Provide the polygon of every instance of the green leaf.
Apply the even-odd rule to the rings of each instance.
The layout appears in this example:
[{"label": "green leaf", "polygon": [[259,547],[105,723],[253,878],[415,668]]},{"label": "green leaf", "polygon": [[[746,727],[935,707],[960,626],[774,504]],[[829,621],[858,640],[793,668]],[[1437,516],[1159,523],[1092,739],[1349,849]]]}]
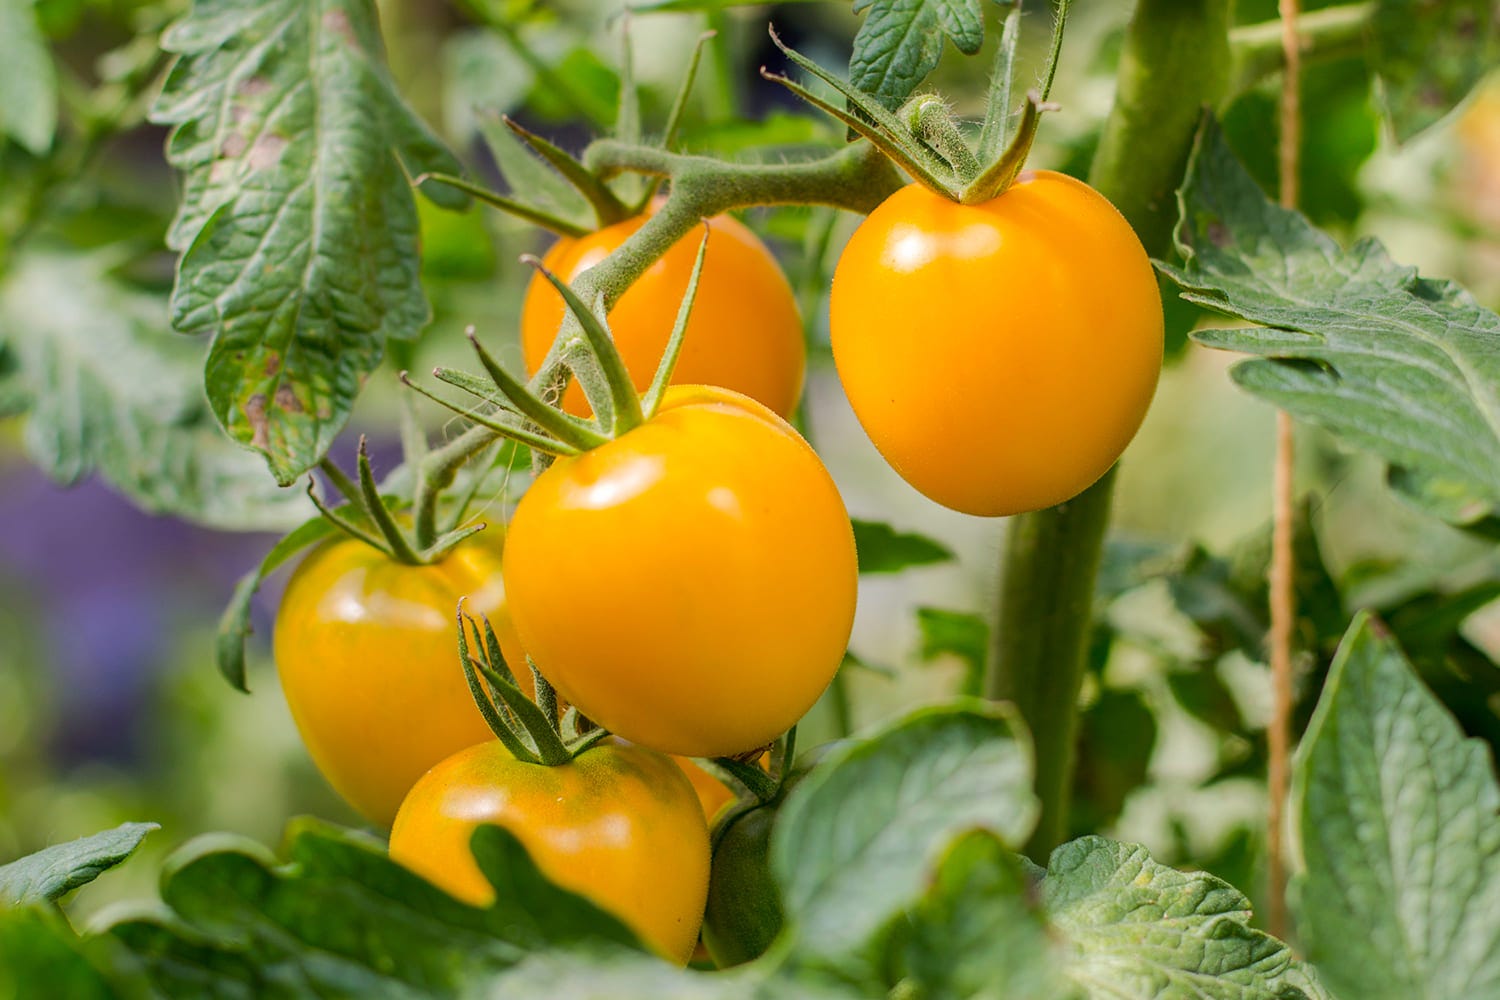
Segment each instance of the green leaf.
[{"label": "green leaf", "polygon": [[167,862],[161,893],[167,910],[125,919],[107,931],[133,951],[155,987],[168,996],[324,997],[329,996],[456,996],[536,950],[584,945],[604,951],[634,945],[634,938],[619,922],[590,903],[544,880],[511,833],[485,826],[474,834],[473,849],[482,871],[497,889],[497,903],[485,910],[461,904],[387,858],[379,840],[312,821],[300,821],[292,826],[284,864],[257,846],[232,838],[208,837],[189,845]]},{"label": "green leaf", "polygon": [[47,848],[0,867],[0,907],[20,905],[31,902],[57,900],[72,890],[91,882],[104,872],[126,860],[135,850],[148,833],[160,827],[154,823],[126,823],[115,829]]},{"label": "green leaf", "polygon": [[5,98],[0,104],[0,136],[9,136],[35,156],[43,156],[51,146],[57,128],[58,105],[56,74],[52,59],[37,23],[33,0],[0,0],[0,92]]},{"label": "green leaf", "polygon": [[899,532],[888,524],[854,519],[852,523],[861,574],[896,573],[908,568],[946,562],[954,558],[953,552],[941,543],[919,534]]},{"label": "green leaf", "polygon": [[[135,975],[115,965],[113,951],[104,941],[80,939],[57,908],[33,905],[15,908],[0,907],[0,997],[19,998],[42,996],[64,998],[68,1000],[114,1000],[149,996],[145,987]],[[44,983],[45,993],[38,992]]]},{"label": "green leaf", "polygon": [[959,831],[987,829],[1009,844],[1022,844],[1034,824],[1038,808],[1031,790],[1031,746],[1008,707],[969,701],[914,713],[873,738],[838,751],[795,788],[782,808],[771,843],[771,866],[782,888],[787,915],[802,953],[822,962],[847,961],[868,943],[875,931],[920,897],[931,864]]},{"label": "green leaf", "polygon": [[1298,927],[1310,960],[1337,995],[1365,1000],[1500,996],[1500,788],[1486,746],[1466,737],[1455,722],[1414,676],[1400,649],[1377,622],[1362,614],[1349,627],[1296,760],[1292,797],[1297,845],[1303,873],[1297,878],[1293,897]]},{"label": "green leaf", "polygon": [[1403,142],[1435,122],[1459,103],[1500,59],[1500,13],[1490,0],[1446,0],[1442,4],[1423,0],[1377,0],[1372,22],[1372,62],[1380,82],[1380,94],[1397,139]]},{"label": "green leaf", "polygon": [[213,335],[204,378],[215,414],[234,439],[263,452],[277,480],[287,485],[320,460],[343,425],[364,380],[381,360],[387,338],[414,338],[430,315],[418,279],[418,222],[406,170],[458,173],[458,164],[402,103],[383,65],[374,5],[356,0],[273,0],[249,5],[227,0],[196,0],[192,14],[166,32],[162,47],[179,55],[151,115],[155,122],[173,125],[166,156],[184,175],[183,201],[167,242],[182,253],[172,305],[174,326],[186,333]]},{"label": "green leaf", "polygon": [[938,64],[945,35],[961,51],[972,56],[983,44],[984,24],[981,0],[854,0],[853,11],[866,15],[855,36],[849,67],[850,81],[859,89],[874,96],[893,110],[905,101]]},{"label": "green leaf", "polygon": [[0,382],[0,397],[20,393],[31,403],[23,438],[29,456],[55,480],[69,485],[96,471],[140,508],[223,529],[280,529],[299,522],[312,511],[301,492],[277,489],[255,457],[227,440],[214,420],[198,383],[204,347],[169,331],[161,299],[129,288],[110,276],[108,254],[69,255],[36,253],[16,260],[0,287],[0,337],[16,370]]},{"label": "green leaf", "polygon": [[855,0],[852,12],[865,14],[853,39],[853,52],[849,56],[849,82],[868,94],[872,94],[893,111],[905,101],[937,65],[942,53],[942,40],[946,35],[965,55],[974,55],[984,43],[984,11],[980,0]]},{"label": "green leaf", "polygon": [[896,959],[898,974],[917,988],[916,996],[997,1000],[1068,1000],[1079,994],[1061,975],[1063,952],[1052,938],[1046,920],[1031,898],[1033,887],[1020,859],[989,833],[974,830],[954,841],[938,865],[925,896],[909,913],[909,930],[897,933]]},{"label": "green leaf", "polygon": [[1055,928],[1068,944],[1067,976],[1090,998],[1257,1000],[1289,1000],[1320,995],[1283,943],[1249,926],[1250,902],[1234,888],[1206,873],[1182,873],[1156,863],[1142,847],[1087,836],[1059,847],[1052,855],[1042,887],[1043,901]]},{"label": "green leaf", "polygon": [[1365,239],[1346,251],[1300,216],[1270,203],[1234,158],[1216,125],[1209,123],[1200,136],[1181,198],[1183,217],[1177,236],[1185,267],[1158,266],[1186,289],[1185,298],[1262,326],[1198,332],[1196,339],[1208,346],[1262,355],[1233,368],[1233,379],[1242,387],[1415,475],[1423,488],[1404,492],[1407,499],[1446,519],[1462,524],[1486,517],[1500,502],[1500,320],[1454,284],[1420,278],[1414,269],[1395,264],[1376,241]]}]

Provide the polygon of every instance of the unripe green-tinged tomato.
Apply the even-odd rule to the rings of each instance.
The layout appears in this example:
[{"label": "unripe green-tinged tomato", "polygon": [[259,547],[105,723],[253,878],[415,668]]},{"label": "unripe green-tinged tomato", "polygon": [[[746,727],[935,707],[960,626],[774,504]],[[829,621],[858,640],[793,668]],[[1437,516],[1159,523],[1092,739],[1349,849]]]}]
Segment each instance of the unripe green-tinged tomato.
[{"label": "unripe green-tinged tomato", "polygon": [[[717,216],[709,221],[710,235],[703,271],[673,379],[675,384],[704,384],[722,386],[751,396],[783,416],[790,415],[801,393],[805,367],[805,347],[795,295],[770,251],[750,230],[730,216]],[[638,390],[644,390],[650,383],[664,351],[695,262],[701,234],[697,231],[678,242],[625,291],[607,317],[614,340]],[[564,313],[560,295],[539,273],[529,285],[522,307],[521,330],[523,353],[529,372],[536,373],[559,331]],[[613,251],[645,223],[647,216],[638,216],[576,239],[562,239],[544,256],[544,266],[569,283]],[[564,409],[576,415],[590,414],[581,388],[574,381],[563,396]]]},{"label": "unripe green-tinged tomato", "polygon": [[405,566],[358,540],[343,537],[309,552],[288,582],[275,622],[274,655],[289,708],[312,759],[334,790],[376,825],[388,826],[407,791],[428,768],[460,749],[492,737],[467,686],[457,653],[455,613],[461,597],[470,613],[489,615],[521,688],[530,694],[533,681],[507,613],[500,570],[503,533],[490,528],[460,545],[441,562],[430,566]]},{"label": "unripe green-tinged tomato", "polygon": [[707,826],[693,788],[671,758],[646,749],[607,741],[590,748],[567,765],[549,766],[519,762],[496,740],[466,749],[436,765],[414,786],[399,811],[390,838],[390,857],[462,900],[481,907],[494,903],[495,891],[477,867],[469,846],[473,831],[483,822],[505,827],[522,843],[543,875],[615,915],[664,957],[685,964],[695,948],[705,903],[710,860]]},{"label": "unripe green-tinged tomato", "polygon": [[702,932],[704,944],[717,966],[723,968],[748,962],[762,955],[780,931],[784,921],[784,912],[776,885],[770,871],[769,842],[776,815],[776,803],[754,807],[730,818],[715,847]]},{"label": "unripe green-tinged tomato", "polygon": [[1049,171],[1025,172],[1001,196],[980,205],[962,206],[914,184],[891,195],[858,227],[840,257],[831,291],[831,341],[839,377],[861,424],[887,461],[916,489],[951,509],[986,517],[1011,514],[1057,505],[1087,488],[1111,467],[1137,431],[1153,396],[1163,356],[1163,319],[1158,288],[1148,257],[1128,223],[1104,197],[1080,181]]},{"label": "unripe green-tinged tomato", "polygon": [[582,713],[623,738],[668,753],[701,757],[730,756],[766,744],[793,725],[820,696],[842,661],[854,616],[858,567],[849,517],[832,479],[810,446],[785,422],[755,401],[720,388],[672,387],[658,415],[611,442],[552,464],[523,495],[510,526],[503,565],[510,610],[523,646],[549,681]]}]

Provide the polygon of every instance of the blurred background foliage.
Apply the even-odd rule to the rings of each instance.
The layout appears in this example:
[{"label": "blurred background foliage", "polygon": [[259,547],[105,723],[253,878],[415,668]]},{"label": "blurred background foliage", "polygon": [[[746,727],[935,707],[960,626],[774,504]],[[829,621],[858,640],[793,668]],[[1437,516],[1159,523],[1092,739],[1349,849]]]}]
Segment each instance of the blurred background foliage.
[{"label": "blurred background foliage", "polygon": [[[236,579],[270,546],[273,535],[217,533],[138,512],[94,479],[64,491],[24,462],[14,419],[0,429],[0,861],[130,819],[163,823],[144,851],[156,859],[196,833],[224,828],[274,842],[287,816],[303,812],[356,823],[306,760],[277,689],[268,647],[282,573],[257,598],[250,698],[233,694],[212,669],[212,627]],[[1269,698],[1261,651],[1273,411],[1230,386],[1227,356],[1185,345],[1182,328],[1147,424],[1124,458],[1099,604],[1100,630],[1089,680],[1075,826],[1144,842],[1164,863],[1201,867],[1253,889],[1263,822],[1263,730]],[[857,517],[933,537],[954,555],[898,574],[866,575],[842,698],[827,698],[803,725],[803,747],[961,690],[982,653],[1003,525],[950,513],[913,492],[877,457],[841,396],[826,349],[826,292],[838,250],[857,220],[817,208],[751,212],[748,221],[772,241],[800,295],[813,354],[802,419]],[[1492,544],[1411,512],[1383,488],[1379,466],[1302,427],[1297,482],[1306,495],[1300,550],[1302,687],[1317,678],[1354,608],[1381,609],[1435,688],[1471,731],[1500,746],[1500,563]],[[1344,240],[1375,234],[1404,262],[1465,284],[1490,308],[1500,306],[1500,79],[1420,139],[1397,149],[1382,132],[1363,67],[1353,58],[1308,69],[1302,198],[1308,215]],[[412,103],[482,179],[500,184],[479,134],[503,111],[575,151],[613,123],[622,22],[616,1],[394,0],[380,4],[392,70]],[[768,18],[798,49],[832,67],[844,64],[858,22],[845,3],[796,3],[677,12],[697,4],[641,1],[628,26],[646,123],[660,123],[699,32],[717,30],[681,136],[683,149],[746,158],[839,141],[838,133],[755,72],[778,61],[764,31]],[[111,139],[83,175],[58,178],[13,142],[0,148],[0,232],[12,232],[38,191],[50,201],[39,237],[61,246],[116,250],[113,274],[130,287],[165,295],[173,262],[161,243],[177,190],[161,154],[164,131],[143,125]],[[421,200],[426,287],[435,315],[414,356],[392,359],[396,368],[463,361],[461,329],[471,323],[517,368],[516,321],[525,274],[514,258],[547,245],[545,233],[483,209],[454,215]],[[1065,110],[1047,119],[1031,163],[1082,172],[1109,104],[1127,3],[1077,0],[1054,96]],[[100,81],[150,57],[150,40],[184,5],[106,0],[39,0],[37,7],[59,63],[64,110]],[[1274,183],[1275,83],[1270,80],[1223,111],[1230,140],[1264,185]],[[373,435],[377,473],[396,464],[395,381],[385,369],[372,380],[336,458],[349,459],[357,433]],[[964,115],[981,113],[989,54],[963,58],[950,49],[930,83]],[[131,864],[85,897],[86,911],[153,891],[154,863]],[[1035,59],[1048,31],[1043,14],[1027,18],[1025,43]],[[1275,0],[1241,0],[1242,22],[1274,17]]]}]

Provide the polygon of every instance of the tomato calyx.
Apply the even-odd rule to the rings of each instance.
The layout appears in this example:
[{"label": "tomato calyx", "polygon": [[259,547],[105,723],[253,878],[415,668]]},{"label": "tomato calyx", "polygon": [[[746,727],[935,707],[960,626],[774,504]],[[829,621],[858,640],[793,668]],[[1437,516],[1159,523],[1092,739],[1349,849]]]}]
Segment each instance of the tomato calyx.
[{"label": "tomato calyx", "polygon": [[359,441],[357,455],[358,481],[350,480],[336,464],[326,458],[318,465],[347,503],[333,508],[318,496],[316,480],[309,475],[307,491],[309,498],[322,517],[346,534],[380,551],[393,561],[406,565],[429,565],[440,561],[466,539],[488,527],[484,521],[453,528],[424,547],[401,527],[392,508],[393,500],[383,495],[374,477],[368,454],[367,442],[363,434]]},{"label": "tomato calyx", "polygon": [[[564,766],[610,734],[570,707],[561,714],[555,690],[528,662],[534,678],[535,701],[520,690],[488,617],[481,614],[479,622],[465,612],[460,599],[457,614],[459,656],[468,686],[483,719],[507,751],[519,762],[544,766]],[[470,629],[477,655],[470,651]]]},{"label": "tomato calyx", "polygon": [[422,395],[488,430],[554,457],[573,456],[616,439],[653,417],[660,408],[681,351],[703,270],[710,228],[704,221],[704,234],[666,347],[647,390],[639,394],[607,324],[603,296],[590,305],[536,257],[524,254],[522,262],[532,267],[556,289],[565,303],[565,320],[551,354],[559,357],[577,378],[594,413],[593,420],[573,416],[543,397],[560,396],[561,386],[549,387],[539,393],[505,370],[479,342],[471,326],[466,333],[488,378],[440,367],[433,370],[434,377],[492,405],[483,413],[442,398],[412,381],[406,371],[399,374],[402,382]]},{"label": "tomato calyx", "polygon": [[946,102],[934,94],[917,94],[893,112],[879,97],[863,91],[786,45],[772,28],[769,35],[778,49],[794,64],[838,92],[845,102],[830,102],[784,74],[761,69],[762,77],[785,87],[797,97],[844,124],[852,134],[863,137],[918,182],[940,196],[967,206],[984,203],[1001,195],[1019,175],[1030,152],[1042,112],[1059,109],[1047,99],[1054,77],[1070,0],[1059,0],[1051,47],[1041,87],[1027,91],[1017,123],[1002,151],[999,142],[1011,116],[1010,84],[1017,43],[1020,8],[1019,2],[1008,18],[1000,44],[978,151],[973,150]]}]

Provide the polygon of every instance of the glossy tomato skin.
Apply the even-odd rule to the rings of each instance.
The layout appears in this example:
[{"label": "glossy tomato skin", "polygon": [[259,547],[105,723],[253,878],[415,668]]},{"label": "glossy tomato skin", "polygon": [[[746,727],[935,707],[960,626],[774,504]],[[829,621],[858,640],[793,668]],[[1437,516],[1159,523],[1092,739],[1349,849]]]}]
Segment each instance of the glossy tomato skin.
[{"label": "glossy tomato skin", "polygon": [[388,827],[407,791],[428,768],[456,751],[491,737],[468,689],[457,654],[455,614],[460,597],[471,614],[488,614],[523,690],[531,692],[531,676],[509,620],[500,571],[503,534],[490,528],[464,543],[439,564],[407,567],[356,539],[337,539],[310,552],[290,578],[275,621],[274,653],[287,703],[311,758],[336,791],[371,822]]},{"label": "glossy tomato skin", "polygon": [[859,421],[888,462],[916,489],[951,509],[986,517],[1051,507],[1078,494],[1106,473],[1135,434],[1153,396],[1162,360],[1164,319],[1151,263],[1128,223],[1104,197],[1080,181],[1051,171],[1024,172],[1008,191],[984,205],[962,206],[913,184],[893,194],[861,224],[842,253],[833,281],[830,316],[832,348],[841,381]]},{"label": "glossy tomato skin", "polygon": [[790,426],[753,400],[719,388],[673,387],[657,416],[606,445],[557,462],[534,482],[515,510],[504,558],[505,581],[517,634],[544,676],[581,712],[627,740],[668,753],[702,757],[733,755],[768,743],[795,723],[823,692],[843,658],[855,610],[857,568],[851,524],[835,485],[815,453]]},{"label": "glossy tomato skin", "polygon": [[391,857],[467,903],[483,906],[494,902],[494,889],[480,872],[468,844],[479,823],[494,823],[515,834],[545,877],[588,898],[623,921],[663,956],[685,965],[696,944],[706,898],[710,860],[707,826],[691,785],[669,757],[642,748],[606,741],[584,752],[570,764],[551,767],[517,762],[498,741],[492,740],[459,752],[434,767],[413,787],[396,818],[390,841]]},{"label": "glossy tomato skin", "polygon": [[[745,226],[727,215],[711,219],[707,257],[674,376],[674,383],[719,385],[749,395],[783,416],[791,414],[800,396],[805,370],[805,348],[799,311],[791,287],[768,248]],[[638,390],[648,387],[666,346],[696,258],[702,231],[696,230],[679,241],[623,294],[608,316],[612,334]],[[539,275],[534,275],[523,302],[521,323],[522,347],[528,371],[537,371],[556,337],[563,318],[563,303],[556,291]],[[608,255],[644,224],[647,216],[637,216],[577,239],[562,239],[543,258],[548,270],[569,282]],[[590,413],[581,389],[573,382],[564,395],[564,408],[578,416]]]}]

